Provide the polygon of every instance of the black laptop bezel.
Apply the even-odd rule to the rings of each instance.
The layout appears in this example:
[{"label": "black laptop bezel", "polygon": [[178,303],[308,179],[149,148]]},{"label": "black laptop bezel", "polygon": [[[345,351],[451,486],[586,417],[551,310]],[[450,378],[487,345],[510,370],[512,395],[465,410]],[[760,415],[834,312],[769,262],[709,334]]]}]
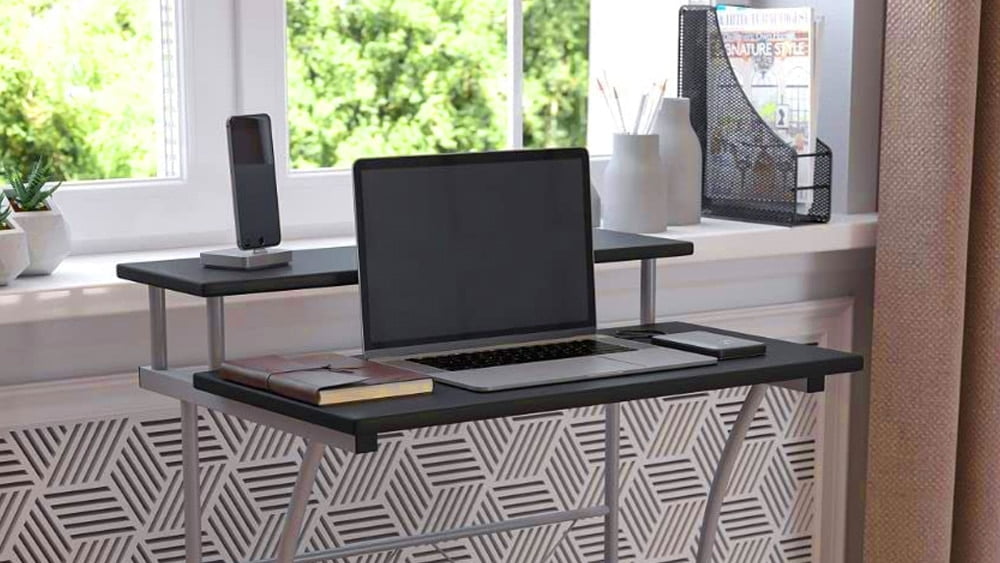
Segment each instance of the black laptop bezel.
[{"label": "black laptop bezel", "polygon": [[[356,235],[358,254],[358,273],[361,302],[363,348],[365,352],[418,346],[438,343],[459,342],[528,334],[581,330],[596,331],[596,315],[592,219],[590,196],[591,177],[589,153],[583,148],[562,148],[555,149],[519,150],[392,157],[366,158],[355,161],[353,168],[353,179]],[[370,321],[365,271],[367,262],[364,240],[365,226],[362,173],[371,170],[400,169],[422,167],[548,160],[579,160],[582,170],[581,197],[583,201],[586,255],[589,256],[590,267],[586,268],[587,282],[590,296],[586,321],[533,327],[523,327],[509,330],[463,333],[438,337],[401,340],[376,343],[372,342],[370,334]]]}]

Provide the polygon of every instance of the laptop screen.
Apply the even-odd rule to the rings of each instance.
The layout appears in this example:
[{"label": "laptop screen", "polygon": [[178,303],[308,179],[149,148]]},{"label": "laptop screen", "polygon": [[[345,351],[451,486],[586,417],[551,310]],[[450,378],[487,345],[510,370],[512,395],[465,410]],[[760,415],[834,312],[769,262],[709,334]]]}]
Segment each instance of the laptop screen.
[{"label": "laptop screen", "polygon": [[589,193],[589,158],[582,148],[360,160],[355,164],[354,172],[364,343],[365,351],[433,343],[596,326]]}]

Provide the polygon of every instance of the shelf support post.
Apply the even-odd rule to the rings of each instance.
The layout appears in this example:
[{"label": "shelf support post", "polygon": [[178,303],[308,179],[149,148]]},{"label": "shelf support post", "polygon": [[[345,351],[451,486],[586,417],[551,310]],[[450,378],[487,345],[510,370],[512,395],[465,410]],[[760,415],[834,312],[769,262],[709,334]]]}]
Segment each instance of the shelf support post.
[{"label": "shelf support post", "polygon": [[209,365],[210,369],[219,369],[222,363],[225,359],[225,329],[224,306],[223,297],[209,297],[206,301],[207,313],[209,360]]},{"label": "shelf support post", "polygon": [[168,368],[165,289],[148,285],[150,320],[151,368],[160,370]]},{"label": "shelf support post", "polygon": [[640,260],[640,323],[644,325],[652,324],[656,322],[656,289],[657,285],[656,258]]}]

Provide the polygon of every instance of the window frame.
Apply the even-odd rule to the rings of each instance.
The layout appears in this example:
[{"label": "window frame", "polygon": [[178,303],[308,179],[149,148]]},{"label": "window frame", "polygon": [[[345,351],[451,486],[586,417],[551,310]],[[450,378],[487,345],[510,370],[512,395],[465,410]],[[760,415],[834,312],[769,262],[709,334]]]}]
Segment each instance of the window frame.
[{"label": "window frame", "polygon": [[70,225],[73,253],[81,254],[161,248],[186,244],[226,243],[232,238],[231,203],[229,197],[229,174],[226,166],[227,152],[224,134],[224,119],[233,111],[232,46],[233,10],[231,3],[176,0],[177,76],[180,171],[177,177],[67,181],[53,197]]},{"label": "window frame", "polygon": [[[333,236],[354,233],[353,182],[350,169],[330,168],[295,170],[290,168],[287,84],[287,17],[284,0],[274,0],[266,2],[237,2],[235,17],[235,56],[237,103],[237,113],[268,113],[272,119],[277,180],[280,192],[282,229],[284,236],[291,238]],[[521,148],[523,143],[523,0],[508,0],[507,13],[508,105],[507,148]]]}]

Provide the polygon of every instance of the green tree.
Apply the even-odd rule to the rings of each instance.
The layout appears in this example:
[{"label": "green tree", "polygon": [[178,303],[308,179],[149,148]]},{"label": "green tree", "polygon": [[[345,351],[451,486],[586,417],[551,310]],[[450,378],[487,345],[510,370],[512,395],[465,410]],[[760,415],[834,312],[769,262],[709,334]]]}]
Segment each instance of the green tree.
[{"label": "green tree", "polygon": [[589,31],[590,11],[589,0],[524,0],[524,145],[529,147],[586,146],[587,103],[589,80]]},{"label": "green tree", "polygon": [[[449,152],[492,149],[505,147],[507,106],[506,0],[346,0],[337,4],[322,0],[287,0],[289,47],[288,84],[291,161],[295,168],[346,166],[358,157],[428,152]],[[583,146],[586,142],[589,28],[589,0],[526,0],[524,8],[524,141],[526,146]]]},{"label": "green tree", "polygon": [[[453,152],[501,148],[507,145],[506,0],[288,0],[288,87],[291,160],[295,168],[346,166],[358,157],[425,152]],[[161,55],[153,35],[158,22],[152,1],[140,0],[5,0],[0,3],[0,139],[0,162],[23,166],[41,156],[51,157],[57,177],[74,180],[155,176],[162,138],[158,126],[161,80],[157,63]],[[584,145],[586,137],[589,0],[525,0],[525,145],[530,146]]]},{"label": "green tree", "polygon": [[321,0],[290,0],[287,4],[289,46],[288,83],[291,159],[294,167],[343,166],[360,157],[421,152],[450,152],[491,149],[506,145],[503,123],[505,112],[505,0],[376,0],[333,3]]},{"label": "green tree", "polygon": [[155,176],[157,172],[158,145],[157,120],[159,88],[153,32],[155,24],[150,2],[130,0],[5,0],[0,3],[0,119],[0,163],[24,167],[41,156],[51,157],[57,177],[73,180]]}]

